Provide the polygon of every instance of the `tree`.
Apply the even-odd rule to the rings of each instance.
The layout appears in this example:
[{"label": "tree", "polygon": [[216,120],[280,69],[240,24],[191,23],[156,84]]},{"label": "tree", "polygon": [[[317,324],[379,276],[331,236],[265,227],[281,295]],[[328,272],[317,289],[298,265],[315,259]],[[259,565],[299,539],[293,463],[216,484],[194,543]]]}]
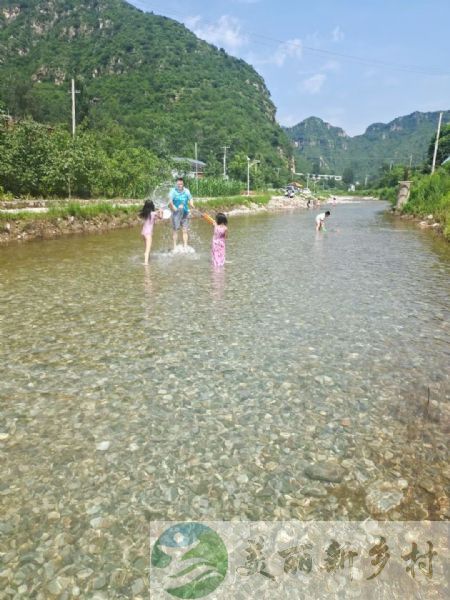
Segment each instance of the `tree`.
[{"label": "tree", "polygon": [[242,152],[238,152],[230,160],[228,169],[230,176],[234,179],[241,181],[246,181],[247,175],[247,155]]},{"label": "tree", "polygon": [[343,183],[347,185],[353,184],[354,180],[354,172],[352,168],[351,167],[347,167],[343,170],[342,179]]}]

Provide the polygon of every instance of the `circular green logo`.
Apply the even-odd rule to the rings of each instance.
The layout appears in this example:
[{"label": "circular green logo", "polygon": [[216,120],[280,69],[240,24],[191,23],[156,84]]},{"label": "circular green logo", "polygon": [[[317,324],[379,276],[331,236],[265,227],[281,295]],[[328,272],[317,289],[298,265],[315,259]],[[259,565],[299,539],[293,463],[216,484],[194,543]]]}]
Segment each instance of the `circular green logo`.
[{"label": "circular green logo", "polygon": [[225,546],[219,535],[209,527],[198,523],[181,523],[166,529],[154,544],[151,557],[151,567],[167,570],[164,587],[165,591],[173,596],[184,599],[191,599],[202,598],[216,589],[224,580],[228,566],[228,554]]}]

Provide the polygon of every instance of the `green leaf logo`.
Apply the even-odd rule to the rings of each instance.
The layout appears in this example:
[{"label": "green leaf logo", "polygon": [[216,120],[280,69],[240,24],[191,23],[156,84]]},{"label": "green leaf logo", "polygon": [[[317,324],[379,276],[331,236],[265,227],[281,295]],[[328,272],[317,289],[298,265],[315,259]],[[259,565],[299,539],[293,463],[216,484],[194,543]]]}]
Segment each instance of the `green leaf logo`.
[{"label": "green leaf logo", "polygon": [[187,599],[202,598],[214,591],[222,582],[225,578],[228,566],[228,554],[225,546],[219,535],[209,527],[198,523],[182,523],[165,530],[155,543],[152,551],[151,562],[152,567],[163,569],[167,570],[167,583],[164,589],[171,595],[178,598]]}]

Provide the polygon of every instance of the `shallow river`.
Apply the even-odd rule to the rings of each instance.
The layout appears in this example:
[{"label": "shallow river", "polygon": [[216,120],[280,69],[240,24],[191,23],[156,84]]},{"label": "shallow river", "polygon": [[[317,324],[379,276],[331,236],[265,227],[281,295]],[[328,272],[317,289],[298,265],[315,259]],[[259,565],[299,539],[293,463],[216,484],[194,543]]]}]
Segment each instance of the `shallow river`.
[{"label": "shallow river", "polygon": [[227,263],[222,271],[213,271],[209,262],[210,226],[197,220],[192,225],[193,256],[170,256],[170,233],[166,225],[158,225],[149,267],[142,266],[143,245],[137,229],[8,246],[0,249],[1,354],[0,361],[2,505],[3,571],[0,598],[10,598],[21,587],[25,597],[47,598],[53,592],[70,599],[75,585],[82,596],[95,590],[98,598],[146,597],[149,519],[185,520],[276,519],[361,520],[370,517],[397,520],[450,519],[446,489],[450,476],[446,452],[449,418],[449,246],[429,233],[383,214],[385,204],[370,202],[334,206],[325,233],[315,234],[313,210],[230,218]]}]

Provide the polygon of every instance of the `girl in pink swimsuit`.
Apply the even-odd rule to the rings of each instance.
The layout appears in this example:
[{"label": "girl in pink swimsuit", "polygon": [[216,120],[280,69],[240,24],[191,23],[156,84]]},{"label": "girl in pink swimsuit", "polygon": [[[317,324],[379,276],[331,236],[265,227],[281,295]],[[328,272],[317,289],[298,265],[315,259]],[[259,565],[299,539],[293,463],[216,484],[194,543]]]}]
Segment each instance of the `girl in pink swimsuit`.
[{"label": "girl in pink swimsuit", "polygon": [[145,245],[144,264],[148,265],[148,261],[152,243],[153,226],[157,218],[159,218],[159,212],[156,211],[153,201],[147,200],[144,205],[139,214],[140,217],[144,219],[143,228],[142,226],[141,234],[145,240]]},{"label": "girl in pink swimsuit", "polygon": [[215,220],[211,251],[212,253],[212,262],[215,267],[219,267],[223,266],[225,262],[226,246],[225,241],[227,237],[227,216],[223,213],[218,213]]}]

